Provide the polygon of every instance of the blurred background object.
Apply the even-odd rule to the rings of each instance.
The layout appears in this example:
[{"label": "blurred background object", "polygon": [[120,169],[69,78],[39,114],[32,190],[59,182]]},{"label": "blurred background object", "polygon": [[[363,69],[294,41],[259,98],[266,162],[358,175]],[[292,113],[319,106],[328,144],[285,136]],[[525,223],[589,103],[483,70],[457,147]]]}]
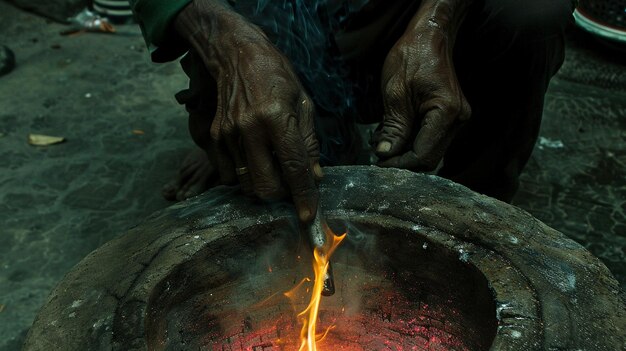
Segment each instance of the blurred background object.
[{"label": "blurred background object", "polygon": [[126,0],[93,0],[93,4],[92,7],[95,12],[108,18],[114,23],[129,23],[132,19],[132,11],[129,2]]},{"label": "blurred background object", "polygon": [[62,32],[61,34],[66,35],[73,34],[82,31],[110,33],[115,33],[115,27],[110,23],[110,19],[86,8],[76,15],[68,19],[69,23],[72,27],[67,30]]},{"label": "blurred background object", "polygon": [[613,41],[626,43],[626,1],[622,0],[580,0],[574,15],[577,25],[587,31],[596,36]]},{"label": "blurred background object", "polygon": [[9,2],[22,9],[48,18],[58,22],[65,23],[72,22],[72,19],[85,10],[92,10],[99,15],[107,18],[113,23],[130,23],[132,20],[132,12],[128,0],[6,0]]}]

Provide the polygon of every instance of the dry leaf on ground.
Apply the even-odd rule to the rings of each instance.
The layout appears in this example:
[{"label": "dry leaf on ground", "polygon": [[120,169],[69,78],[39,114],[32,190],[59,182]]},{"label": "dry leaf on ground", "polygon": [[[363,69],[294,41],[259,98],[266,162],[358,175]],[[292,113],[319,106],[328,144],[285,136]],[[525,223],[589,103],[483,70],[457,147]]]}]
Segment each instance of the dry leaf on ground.
[{"label": "dry leaf on ground", "polygon": [[28,138],[28,142],[30,145],[39,146],[46,146],[61,143],[65,141],[65,138],[61,137],[52,136],[36,134],[29,134]]}]

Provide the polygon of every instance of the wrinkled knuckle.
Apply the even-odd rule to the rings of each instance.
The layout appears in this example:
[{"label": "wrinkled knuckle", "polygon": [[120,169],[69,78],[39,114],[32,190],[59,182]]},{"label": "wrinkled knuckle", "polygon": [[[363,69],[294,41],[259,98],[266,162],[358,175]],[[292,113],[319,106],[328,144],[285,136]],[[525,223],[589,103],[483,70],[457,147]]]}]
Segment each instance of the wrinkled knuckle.
[{"label": "wrinkled knuckle", "polygon": [[244,134],[248,134],[256,129],[254,120],[251,118],[247,118],[240,121],[238,127],[239,131]]},{"label": "wrinkled knuckle", "polygon": [[257,114],[261,116],[269,117],[282,116],[289,114],[293,112],[289,104],[282,100],[274,100],[259,104],[257,110]]},{"label": "wrinkled knuckle", "polygon": [[441,109],[444,115],[449,116],[455,116],[455,117],[460,115],[462,110],[461,105],[458,101],[447,100],[442,103]]}]

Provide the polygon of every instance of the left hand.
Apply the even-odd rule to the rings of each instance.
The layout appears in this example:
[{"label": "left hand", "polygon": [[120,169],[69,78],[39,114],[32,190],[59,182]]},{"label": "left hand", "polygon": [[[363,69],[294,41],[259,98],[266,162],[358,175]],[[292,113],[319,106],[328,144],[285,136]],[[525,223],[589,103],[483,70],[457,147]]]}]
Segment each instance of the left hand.
[{"label": "left hand", "polygon": [[376,153],[380,159],[379,166],[402,168],[418,171],[431,171],[435,169],[443,157],[461,122],[468,120],[471,113],[470,107],[460,88],[454,69],[452,57],[453,40],[445,33],[437,28],[428,28],[418,31],[409,30],[399,40],[390,51],[384,64],[381,81],[385,113],[383,127],[376,137],[377,146]]}]

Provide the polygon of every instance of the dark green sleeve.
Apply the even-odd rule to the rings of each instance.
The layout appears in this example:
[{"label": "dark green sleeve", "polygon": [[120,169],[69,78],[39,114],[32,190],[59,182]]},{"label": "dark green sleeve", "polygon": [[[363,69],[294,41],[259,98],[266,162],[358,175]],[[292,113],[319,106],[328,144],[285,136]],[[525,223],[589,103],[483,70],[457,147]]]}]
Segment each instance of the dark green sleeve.
[{"label": "dark green sleeve", "polygon": [[136,19],[141,29],[145,40],[152,53],[152,59],[156,62],[162,62],[174,60],[186,51],[184,44],[171,27],[171,23],[180,10],[192,1],[190,0],[129,0],[132,9]]}]

